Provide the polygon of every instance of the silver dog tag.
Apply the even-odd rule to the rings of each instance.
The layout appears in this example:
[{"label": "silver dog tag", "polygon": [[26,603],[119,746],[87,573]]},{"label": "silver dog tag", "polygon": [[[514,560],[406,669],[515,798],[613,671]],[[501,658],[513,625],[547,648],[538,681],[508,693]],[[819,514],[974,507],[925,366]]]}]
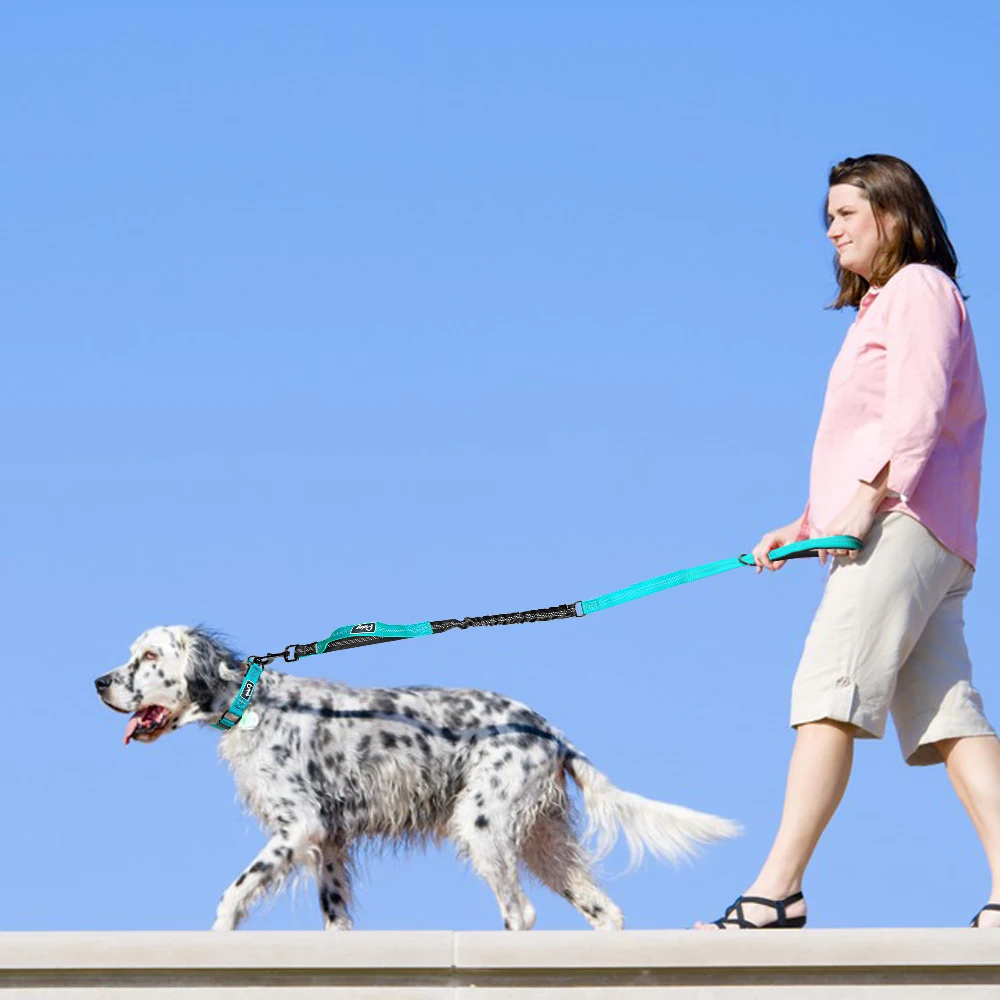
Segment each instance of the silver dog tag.
[{"label": "silver dog tag", "polygon": [[249,709],[243,713],[238,726],[252,730],[257,727],[260,721],[259,716],[254,710]]}]

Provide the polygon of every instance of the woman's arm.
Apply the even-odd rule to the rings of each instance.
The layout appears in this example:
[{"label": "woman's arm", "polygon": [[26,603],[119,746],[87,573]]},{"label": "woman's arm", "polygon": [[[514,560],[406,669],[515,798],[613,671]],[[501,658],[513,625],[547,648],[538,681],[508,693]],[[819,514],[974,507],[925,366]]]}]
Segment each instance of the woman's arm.
[{"label": "woman's arm", "polygon": [[[879,506],[889,491],[887,485],[891,474],[890,463],[886,463],[875,477],[872,483],[861,482],[854,496],[840,514],[826,527],[825,535],[849,535],[864,541],[872,526]],[[820,562],[825,566],[828,555],[845,555],[852,561],[858,557],[859,550],[828,549],[819,551]]]},{"label": "woman's arm", "polygon": [[892,492],[888,487],[890,476],[890,462],[886,464],[871,483],[861,481],[855,500],[860,504],[870,507],[873,511],[878,509],[883,499]]},{"label": "woman's arm", "polygon": [[905,268],[882,294],[892,297],[886,304],[885,329],[886,390],[878,445],[859,471],[860,493],[867,498],[866,489],[879,489],[877,481],[888,470],[884,490],[905,500],[913,493],[940,436],[947,409],[952,380],[962,347],[963,310],[958,289],[942,272],[923,264]]}]

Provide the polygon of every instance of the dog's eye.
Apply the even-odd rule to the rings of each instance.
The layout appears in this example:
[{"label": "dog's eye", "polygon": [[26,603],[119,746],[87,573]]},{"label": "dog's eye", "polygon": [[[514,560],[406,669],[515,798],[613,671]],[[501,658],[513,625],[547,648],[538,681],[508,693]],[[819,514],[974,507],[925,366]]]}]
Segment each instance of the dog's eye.
[{"label": "dog's eye", "polygon": [[157,654],[154,651],[148,650],[143,654],[143,659],[153,659],[157,658]]}]

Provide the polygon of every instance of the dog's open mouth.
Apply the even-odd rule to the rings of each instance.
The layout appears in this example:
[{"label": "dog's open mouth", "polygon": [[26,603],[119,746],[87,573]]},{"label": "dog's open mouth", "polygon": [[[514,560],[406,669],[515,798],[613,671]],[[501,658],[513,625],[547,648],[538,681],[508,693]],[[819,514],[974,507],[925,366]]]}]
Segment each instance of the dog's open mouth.
[{"label": "dog's open mouth", "polygon": [[127,745],[131,739],[145,740],[165,727],[170,719],[170,712],[167,708],[157,705],[151,705],[140,709],[132,715],[127,724],[124,737],[124,744]]}]

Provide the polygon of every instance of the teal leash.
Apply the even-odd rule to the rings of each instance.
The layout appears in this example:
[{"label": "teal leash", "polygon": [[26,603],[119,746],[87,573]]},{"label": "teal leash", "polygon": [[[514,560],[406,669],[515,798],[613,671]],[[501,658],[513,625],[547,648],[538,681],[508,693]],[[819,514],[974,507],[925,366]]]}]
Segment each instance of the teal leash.
[{"label": "teal leash", "polygon": [[[637,583],[625,588],[611,592],[595,599],[581,602],[583,615],[606,609],[690,582],[703,579],[741,566],[755,566],[752,554],[745,554],[738,557],[718,561],[689,569],[678,571]],[[853,536],[839,535],[798,542],[772,550],[768,555],[772,562],[816,556],[821,549],[862,549],[862,542]]]},{"label": "teal leash", "polygon": [[[366,645],[437,634],[455,628],[516,624],[585,616],[675,587],[744,566],[755,566],[752,554],[747,553],[737,557],[718,561],[652,578],[592,599],[543,609],[471,618],[428,621],[407,625],[367,622],[338,628],[326,639],[307,644],[290,644],[282,652],[247,657],[247,670],[240,691],[227,712],[211,726],[226,732],[239,723],[249,703],[263,668],[279,657],[289,662],[311,655]],[[820,551],[829,549],[860,550],[863,543],[855,536],[837,535],[791,543],[773,550],[768,554],[772,562],[816,556]]]}]

